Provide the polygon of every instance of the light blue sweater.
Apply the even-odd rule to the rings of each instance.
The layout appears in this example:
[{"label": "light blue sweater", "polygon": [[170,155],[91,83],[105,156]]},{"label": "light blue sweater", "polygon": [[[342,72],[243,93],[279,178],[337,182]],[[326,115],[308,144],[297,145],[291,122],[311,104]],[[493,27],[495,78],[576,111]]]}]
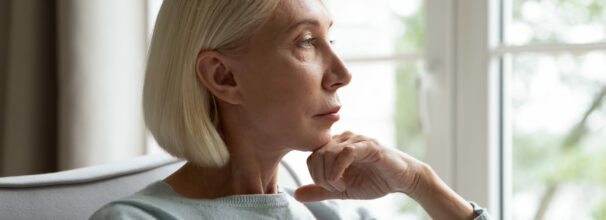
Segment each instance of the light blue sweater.
[{"label": "light blue sweater", "polygon": [[[107,204],[91,216],[91,220],[108,219],[236,219],[344,219],[350,220],[359,219],[375,219],[368,210],[362,207],[353,207],[344,205],[343,201],[337,200],[328,200],[317,202],[300,203],[294,199],[294,189],[278,187],[278,194],[261,194],[235,195],[213,199],[190,199],[177,194],[169,185],[162,181],[157,181],[138,192],[125,198]],[[479,208],[475,211],[481,214],[476,220],[489,220],[487,212]]]}]

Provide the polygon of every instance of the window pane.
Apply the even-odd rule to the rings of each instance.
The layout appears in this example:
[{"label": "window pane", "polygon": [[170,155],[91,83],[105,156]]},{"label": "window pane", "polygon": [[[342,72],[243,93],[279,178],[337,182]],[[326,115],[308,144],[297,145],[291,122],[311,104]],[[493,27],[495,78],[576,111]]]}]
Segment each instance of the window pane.
[{"label": "window pane", "polygon": [[532,55],[519,55],[512,58],[512,79],[509,89],[512,100],[512,110],[511,119],[512,123],[513,195],[512,199],[513,219],[606,219],[606,127],[606,84],[606,52],[594,52],[584,54]]},{"label": "window pane", "polygon": [[424,45],[425,33],[424,5],[422,0],[409,0],[405,1],[397,0],[379,0],[375,1],[361,0],[329,0],[325,2],[330,9],[335,23],[332,32],[332,37],[336,40],[335,47],[336,52],[344,57],[388,56],[397,53],[402,53],[421,52]]},{"label": "window pane", "polygon": [[512,7],[511,13],[505,16],[511,20],[506,27],[506,42],[510,44],[517,45],[532,43],[553,43],[557,42],[570,43],[593,43],[602,41],[606,41],[606,1],[600,0],[504,0],[510,2]]}]

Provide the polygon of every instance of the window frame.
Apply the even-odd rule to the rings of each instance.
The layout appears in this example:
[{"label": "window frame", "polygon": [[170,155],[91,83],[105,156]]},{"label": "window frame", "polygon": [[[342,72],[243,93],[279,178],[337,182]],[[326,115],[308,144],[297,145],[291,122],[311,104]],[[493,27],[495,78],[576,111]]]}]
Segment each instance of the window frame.
[{"label": "window frame", "polygon": [[430,127],[434,130],[428,134],[427,156],[428,162],[447,184],[467,200],[474,201],[489,209],[493,216],[503,218],[501,198],[503,194],[501,185],[501,159],[502,141],[501,122],[503,117],[500,84],[502,82],[500,73],[501,59],[490,54],[500,43],[499,19],[500,11],[499,0],[477,1],[451,1],[427,0],[426,56],[429,79],[438,83],[439,90],[432,91],[433,95],[428,95],[426,100],[434,111],[430,116]]}]

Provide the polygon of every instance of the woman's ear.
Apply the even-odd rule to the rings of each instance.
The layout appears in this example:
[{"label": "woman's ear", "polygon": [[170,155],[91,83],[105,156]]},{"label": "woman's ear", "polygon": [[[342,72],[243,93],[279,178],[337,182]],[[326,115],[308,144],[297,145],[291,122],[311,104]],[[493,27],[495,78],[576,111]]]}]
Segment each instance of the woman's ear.
[{"label": "woman's ear", "polygon": [[203,51],[198,54],[196,61],[196,72],[198,80],[208,88],[213,95],[225,102],[232,104],[240,104],[242,101],[238,85],[230,68],[224,61],[222,55],[215,51]]}]

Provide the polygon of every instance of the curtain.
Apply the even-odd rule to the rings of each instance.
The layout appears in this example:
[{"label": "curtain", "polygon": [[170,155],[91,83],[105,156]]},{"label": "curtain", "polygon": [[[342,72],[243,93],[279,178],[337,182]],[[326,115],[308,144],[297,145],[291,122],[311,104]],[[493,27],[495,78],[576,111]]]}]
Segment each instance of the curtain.
[{"label": "curtain", "polygon": [[99,164],[126,159],[145,153],[145,129],[142,117],[141,96],[147,41],[146,0],[2,0],[0,6],[0,176],[9,176],[51,172]]}]

